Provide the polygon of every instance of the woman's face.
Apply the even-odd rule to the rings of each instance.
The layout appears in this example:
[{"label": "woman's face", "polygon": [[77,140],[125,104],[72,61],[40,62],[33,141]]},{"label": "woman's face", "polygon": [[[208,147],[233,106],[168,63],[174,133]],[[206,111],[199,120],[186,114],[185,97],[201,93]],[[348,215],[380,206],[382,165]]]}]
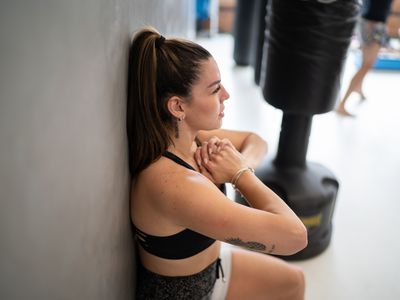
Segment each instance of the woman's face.
[{"label": "woman's face", "polygon": [[220,128],[222,124],[222,119],[224,115],[224,106],[223,102],[229,98],[229,95],[221,83],[220,72],[215,60],[212,57],[205,61],[202,65],[198,81],[193,85],[191,98],[185,105],[185,119],[188,125],[195,130],[210,130]]}]

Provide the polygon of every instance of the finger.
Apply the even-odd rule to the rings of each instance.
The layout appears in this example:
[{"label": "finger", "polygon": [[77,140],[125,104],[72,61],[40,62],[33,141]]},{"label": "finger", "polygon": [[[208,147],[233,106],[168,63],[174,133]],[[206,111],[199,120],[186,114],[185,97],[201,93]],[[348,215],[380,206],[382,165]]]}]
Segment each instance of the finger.
[{"label": "finger", "polygon": [[217,151],[218,145],[220,141],[220,139],[214,136],[215,137],[210,138],[208,141],[208,153],[211,154],[212,154],[212,153]]},{"label": "finger", "polygon": [[225,140],[221,142],[221,150],[229,148],[231,149],[235,149],[236,150],[235,146],[232,144],[230,140],[226,139]]},{"label": "finger", "polygon": [[225,138],[221,140],[221,146],[224,147],[228,146],[230,147],[234,147],[230,140],[226,138]]},{"label": "finger", "polygon": [[208,146],[208,154],[210,155],[214,152],[214,148],[215,144],[213,144],[209,143]]},{"label": "finger", "polygon": [[218,153],[218,144],[214,143],[210,145],[209,148],[209,155],[213,154]]},{"label": "finger", "polygon": [[221,140],[218,144],[217,149],[218,154],[224,147],[224,144]]},{"label": "finger", "polygon": [[201,154],[201,147],[198,147],[195,152],[195,159],[198,166],[201,167],[201,161],[202,163]]},{"label": "finger", "polygon": [[207,177],[210,181],[214,182],[214,179],[210,172],[203,166],[200,166],[200,172],[203,176]]},{"label": "finger", "polygon": [[208,142],[203,142],[202,145],[200,153],[201,153],[201,158],[204,163],[207,164],[209,160],[208,146]]}]

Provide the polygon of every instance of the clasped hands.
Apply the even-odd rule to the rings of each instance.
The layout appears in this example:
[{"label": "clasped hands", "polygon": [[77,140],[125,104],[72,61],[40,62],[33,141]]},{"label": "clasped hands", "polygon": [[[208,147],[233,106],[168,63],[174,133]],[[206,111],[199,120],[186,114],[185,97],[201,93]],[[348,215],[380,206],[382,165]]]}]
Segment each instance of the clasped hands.
[{"label": "clasped hands", "polygon": [[214,136],[207,141],[203,142],[201,146],[198,147],[195,153],[195,159],[199,168],[201,173],[216,184],[220,184],[230,182],[237,171],[247,166],[244,158],[242,155],[233,145],[228,139],[220,139]]}]

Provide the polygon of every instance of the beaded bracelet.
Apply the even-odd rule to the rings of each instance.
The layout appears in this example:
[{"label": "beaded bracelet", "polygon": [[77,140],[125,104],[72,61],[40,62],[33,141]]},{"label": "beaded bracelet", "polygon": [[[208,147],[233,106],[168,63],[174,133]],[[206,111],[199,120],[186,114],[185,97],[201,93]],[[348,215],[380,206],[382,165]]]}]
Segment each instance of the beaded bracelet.
[{"label": "beaded bracelet", "polygon": [[249,167],[246,167],[239,169],[232,178],[231,183],[233,187],[237,192],[239,190],[236,187],[237,182],[242,174],[247,171],[251,171],[253,173],[256,171],[253,168]]}]

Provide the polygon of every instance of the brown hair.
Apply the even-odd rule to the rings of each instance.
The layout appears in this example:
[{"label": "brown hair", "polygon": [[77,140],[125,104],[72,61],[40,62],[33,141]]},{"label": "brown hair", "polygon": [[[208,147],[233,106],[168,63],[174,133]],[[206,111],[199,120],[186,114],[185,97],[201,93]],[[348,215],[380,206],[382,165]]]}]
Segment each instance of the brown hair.
[{"label": "brown hair", "polygon": [[182,39],[165,39],[154,28],[148,27],[137,32],[131,44],[129,56],[127,114],[127,129],[129,152],[129,167],[131,176],[134,177],[151,163],[160,157],[172,143],[170,135],[176,123],[176,119],[168,111],[166,103],[169,98],[175,95],[190,99],[192,86],[198,80],[201,64],[212,56],[209,52],[198,44]]}]

